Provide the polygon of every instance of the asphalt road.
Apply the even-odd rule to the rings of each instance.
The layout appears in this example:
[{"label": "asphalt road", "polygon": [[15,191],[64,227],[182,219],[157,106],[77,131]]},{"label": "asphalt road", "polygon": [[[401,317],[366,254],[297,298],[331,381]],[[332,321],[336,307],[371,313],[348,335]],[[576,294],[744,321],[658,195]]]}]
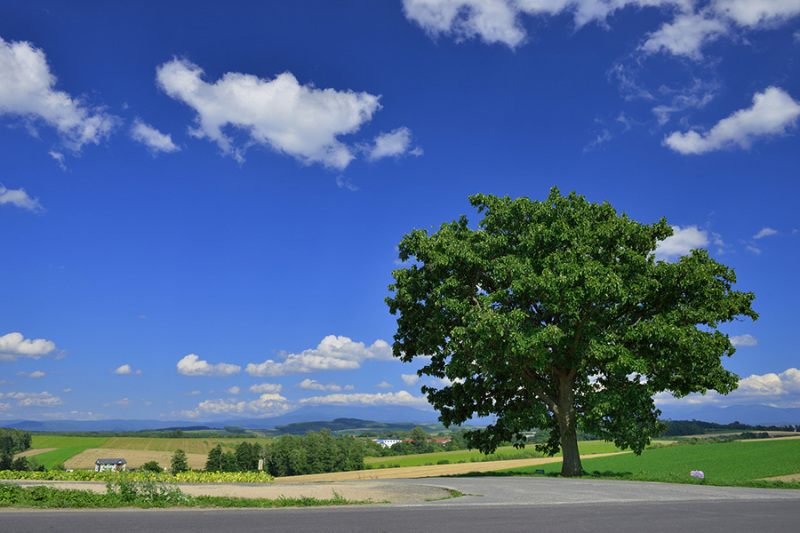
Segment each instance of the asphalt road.
[{"label": "asphalt road", "polygon": [[308,508],[304,509],[224,510],[0,511],[0,532],[26,533],[47,531],[93,533],[106,532],[157,532],[184,533],[258,531],[370,532],[447,531],[493,533],[517,532],[562,532],[589,531],[593,533],[639,531],[651,533],[681,530],[700,530],[704,533],[769,530],[796,531],[800,491],[605,481],[538,478],[482,478],[395,480],[400,484],[418,484],[443,486],[465,493],[463,497],[419,504]]}]

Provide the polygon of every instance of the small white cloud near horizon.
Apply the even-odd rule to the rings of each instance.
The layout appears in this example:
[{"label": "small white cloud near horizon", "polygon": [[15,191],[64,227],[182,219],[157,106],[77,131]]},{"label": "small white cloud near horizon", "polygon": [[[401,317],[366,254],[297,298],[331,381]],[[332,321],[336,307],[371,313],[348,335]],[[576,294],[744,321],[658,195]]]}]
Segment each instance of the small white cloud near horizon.
[{"label": "small white cloud near horizon", "polygon": [[343,394],[332,394],[324,396],[320,396],[301,399],[298,403],[305,405],[367,405],[371,406],[388,405],[397,405],[410,407],[421,410],[433,410],[425,397],[416,397],[405,391],[370,394],[363,393]]},{"label": "small white cloud near horizon", "polygon": [[33,212],[40,212],[44,210],[38,199],[32,198],[29,196],[23,188],[17,189],[8,189],[0,183],[0,206],[8,204]]},{"label": "small white cloud near horizon", "polygon": [[401,379],[405,385],[409,386],[413,386],[415,384],[421,379],[419,375],[415,374],[401,374]]},{"label": "small white cloud near horizon", "polygon": [[132,138],[148,147],[154,153],[171,153],[180,151],[180,147],[174,144],[171,135],[162,133],[156,129],[137,118],[131,128],[130,133]]},{"label": "small white cloud near horizon", "polygon": [[53,395],[46,391],[40,393],[24,392],[12,392],[4,393],[0,392],[0,399],[11,400],[17,400],[16,406],[21,407],[46,407],[63,405],[63,400],[59,397]]},{"label": "small white cloud near horizon", "polygon": [[102,404],[104,408],[105,407],[129,407],[135,403],[127,397],[119,400]]},{"label": "small white cloud near horizon", "polygon": [[270,377],[301,373],[309,373],[325,370],[351,370],[360,368],[362,363],[367,360],[393,360],[391,348],[384,340],[376,340],[370,347],[361,342],[354,342],[349,337],[330,335],[325,337],[315,349],[305,350],[299,354],[290,354],[282,355],[284,362],[277,362],[271,359],[259,364],[250,363],[246,367],[246,372],[250,375],[256,377]]},{"label": "small white cloud near horizon", "polygon": [[44,52],[27,41],[7,42],[0,38],[0,115],[12,115],[28,119],[39,119],[49,126],[55,128],[65,145],[72,150],[79,151],[85,144],[98,144],[111,133],[119,119],[98,108],[92,109],[63,91],[55,90],[56,78],[51,72]]},{"label": "small white cloud near horizon", "polygon": [[52,354],[56,349],[55,343],[44,339],[25,339],[21,333],[17,332],[12,332],[0,337],[0,361],[7,362],[15,361],[21,357],[36,359]]},{"label": "small white cloud near horizon", "polygon": [[[308,378],[297,384],[297,387],[306,390],[313,390],[327,392],[339,392],[344,388],[336,383],[330,383],[326,385],[322,384],[315,380],[309,379]],[[348,387],[352,388],[352,386],[346,386],[345,388],[347,391]]]},{"label": "small white cloud near horizon", "polygon": [[182,358],[177,364],[177,371],[179,375],[188,376],[203,376],[226,377],[238,374],[241,370],[240,366],[231,364],[221,363],[213,365],[204,360],[199,360],[198,356],[194,354],[189,354]]},{"label": "small white cloud near horizon", "polygon": [[261,394],[268,393],[279,393],[283,388],[281,384],[263,383],[251,385],[248,390],[253,393]]},{"label": "small white cloud near horizon", "polygon": [[141,375],[143,371],[139,370],[135,370],[128,364],[124,364],[111,371],[113,374],[122,375]]},{"label": "small white cloud near horizon", "polygon": [[[188,105],[196,112],[195,127],[190,129],[190,134],[197,138],[206,138],[216,143],[225,154],[231,155],[239,162],[244,162],[244,153],[249,145],[260,145],[291,156],[304,164],[319,163],[327,167],[342,170],[354,159],[353,149],[340,140],[340,136],[355,133],[380,109],[379,96],[350,90],[340,91],[330,88],[318,89],[312,84],[301,85],[292,73],[284,72],[271,79],[263,79],[250,74],[228,72],[215,82],[208,82],[203,79],[204,71],[190,61],[176,58],[157,67],[157,84],[167,95]],[[238,146],[223,130],[228,126],[236,128],[250,137],[248,142]]]},{"label": "small white cloud near horizon", "polygon": [[758,339],[753,336],[749,334],[745,334],[741,335],[735,336],[730,337],[730,342],[736,347],[754,346],[758,344]]},{"label": "small white cloud near horizon", "polygon": [[43,377],[47,375],[43,372],[38,370],[33,372],[29,373],[22,371],[17,373],[17,376],[21,377],[25,377],[34,379],[38,379]]},{"label": "small white cloud near horizon", "polygon": [[664,259],[687,255],[694,249],[706,247],[710,243],[707,231],[698,229],[695,225],[682,228],[678,226],[672,226],[673,231],[673,235],[664,240],[657,243],[657,247],[655,253],[656,259]]},{"label": "small white cloud near horizon", "polygon": [[768,236],[777,235],[778,231],[768,227],[765,227],[752,237],[752,238],[757,240]]},{"label": "small white cloud near horizon", "polygon": [[654,398],[657,405],[672,405],[680,403],[691,405],[717,405],[722,406],[745,405],[765,405],[780,408],[800,408],[800,371],[796,368],[790,368],[780,374],[770,373],[759,375],[754,374],[739,380],[739,387],[727,395],[722,395],[710,390],[705,395],[699,394],[693,394],[679,399],[666,392],[657,394]]},{"label": "small white cloud near horizon", "polygon": [[736,148],[749,149],[756,140],[785,135],[789,129],[795,126],[800,116],[800,104],[781,88],[769,87],[762,92],[754,94],[753,104],[750,108],[738,110],[730,116],[721,120],[707,132],[703,133],[693,130],[684,133],[674,132],[664,139],[663,144],[680,154],[689,155],[697,155],[719,150]]},{"label": "small white cloud near horizon", "polygon": [[194,419],[195,418],[222,415],[245,415],[259,417],[269,417],[284,414],[292,408],[287,399],[279,394],[261,394],[258,399],[247,401],[238,401],[234,399],[227,399],[207,400],[199,403],[195,409],[181,411],[171,414],[175,416],[182,416]]}]

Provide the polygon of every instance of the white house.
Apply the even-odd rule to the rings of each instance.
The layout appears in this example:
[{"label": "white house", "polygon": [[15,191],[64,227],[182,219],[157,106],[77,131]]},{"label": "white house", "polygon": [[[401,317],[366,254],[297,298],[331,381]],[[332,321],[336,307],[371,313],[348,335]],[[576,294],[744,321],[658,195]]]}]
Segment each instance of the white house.
[{"label": "white house", "polygon": [[396,439],[373,439],[374,442],[376,442],[385,448],[390,448],[395,444],[396,444],[403,441],[402,440]]},{"label": "white house", "polygon": [[125,471],[127,464],[126,460],[121,458],[111,458],[109,459],[97,459],[95,463],[95,472],[110,471]]}]

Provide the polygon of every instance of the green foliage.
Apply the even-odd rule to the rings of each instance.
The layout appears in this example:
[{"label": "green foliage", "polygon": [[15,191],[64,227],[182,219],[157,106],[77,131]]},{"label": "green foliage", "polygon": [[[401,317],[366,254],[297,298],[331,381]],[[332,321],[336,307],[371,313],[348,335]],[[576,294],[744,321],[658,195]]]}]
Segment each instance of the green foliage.
[{"label": "green foliage", "polygon": [[133,473],[129,472],[121,473],[108,471],[98,472],[83,470],[78,470],[70,472],[53,470],[45,471],[18,471],[2,470],[0,474],[0,479],[11,480],[34,480],[77,481],[97,481],[108,482],[124,477],[134,480],[153,479],[159,481],[175,483],[273,483],[274,477],[265,472],[203,472],[191,471],[174,474],[163,472],[157,474],[144,472]]},{"label": "green foliage", "polygon": [[14,484],[0,484],[0,507],[35,508],[103,508],[136,507],[146,508],[175,506],[209,508],[267,508],[348,505],[370,503],[370,501],[350,501],[335,493],[332,499],[318,499],[306,497],[295,498],[261,499],[233,498],[209,496],[192,497],[184,494],[174,486],[151,480],[132,482],[128,480],[118,480],[108,485],[106,494],[100,494],[89,491],[66,489],[59,489],[46,486],[36,486],[27,488]]},{"label": "green foliage", "polygon": [[157,461],[149,461],[141,465],[140,470],[143,472],[155,473],[159,473],[163,472],[163,468],[161,467]]},{"label": "green foliage", "polygon": [[30,432],[17,429],[4,428],[0,428],[0,453],[9,453],[13,454],[21,452],[31,448],[32,435]]},{"label": "green foliage", "polygon": [[188,460],[186,454],[182,449],[177,449],[173,454],[170,465],[170,472],[174,474],[185,472],[189,471]]},{"label": "green foliage", "polygon": [[654,260],[657,243],[673,234],[665,219],[647,226],[618,214],[609,203],[592,204],[574,192],[565,197],[554,187],[545,202],[480,195],[469,197],[472,205],[485,215],[477,230],[471,229],[465,216],[432,232],[413,230],[399,244],[399,258],[410,266],[395,271],[387,303],[398,319],[393,354],[405,362],[424,356],[425,365],[418,373],[449,380],[450,385],[422,387],[445,425],[462,424],[474,416],[495,416],[494,424],[466,435],[470,445],[488,453],[504,442],[521,441],[523,432],[535,427],[549,430],[550,439],[538,448],[551,454],[564,449],[563,474],[581,475],[576,432],[581,429],[639,453],[662,428],[652,397],[661,390],[680,396],[712,389],[724,394],[737,387],[738,377],[723,368],[721,358],[735,353],[729,338],[716,327],[741,316],[758,318],[751,305],[755,295],[731,290],[736,280],[733,270],[712,260],[706,251],[695,250],[675,263]]},{"label": "green foliage", "polygon": [[288,476],[329,472],[351,471],[363,469],[366,447],[364,443],[358,439],[347,437],[333,437],[327,429],[319,432],[309,432],[304,436],[284,435],[270,442],[264,449],[265,464],[264,468],[275,476]]}]

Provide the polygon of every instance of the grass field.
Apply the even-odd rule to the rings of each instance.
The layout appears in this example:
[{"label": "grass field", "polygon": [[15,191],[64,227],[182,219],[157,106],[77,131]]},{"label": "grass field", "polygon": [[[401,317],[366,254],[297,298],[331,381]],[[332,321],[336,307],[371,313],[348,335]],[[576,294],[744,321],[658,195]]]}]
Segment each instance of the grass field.
[{"label": "grass field", "polygon": [[[522,450],[510,446],[500,448],[493,454],[486,455],[478,451],[458,451],[406,456],[386,457],[372,457],[364,459],[368,468],[388,468],[442,464],[446,461],[450,464],[512,459],[518,459],[538,457],[544,457],[544,454],[536,452],[533,446],[528,446]],[[587,454],[610,453],[620,451],[614,444],[602,441],[583,441],[579,443],[580,454]]]},{"label": "grass field", "polygon": [[[221,445],[225,451],[233,451],[238,444],[245,439],[219,438],[202,439],[186,438],[154,438],[132,437],[112,437],[105,441],[102,447],[123,450],[142,450],[160,452],[172,452],[181,449],[188,453],[206,454],[217,445]],[[270,439],[246,439],[247,442],[255,442],[262,445]]]},{"label": "grass field", "polygon": [[[770,483],[757,481],[765,478],[800,473],[800,439],[776,439],[772,440],[749,441],[677,446],[645,450],[641,456],[630,454],[598,458],[588,458],[581,461],[587,475],[598,478],[681,483],[691,483],[721,485],[770,486]],[[503,471],[510,475],[533,475],[537,469],[544,470],[546,476],[560,473],[561,463]],[[703,471],[705,478],[701,481],[688,474],[695,470]],[[793,487],[800,487],[799,483],[792,483]]]},{"label": "grass field", "polygon": [[32,449],[42,449],[57,448],[53,450],[33,456],[39,464],[48,469],[52,468],[56,464],[63,463],[75,456],[87,450],[103,446],[108,439],[105,437],[82,437],[54,436],[44,435],[46,436],[32,435]]}]

